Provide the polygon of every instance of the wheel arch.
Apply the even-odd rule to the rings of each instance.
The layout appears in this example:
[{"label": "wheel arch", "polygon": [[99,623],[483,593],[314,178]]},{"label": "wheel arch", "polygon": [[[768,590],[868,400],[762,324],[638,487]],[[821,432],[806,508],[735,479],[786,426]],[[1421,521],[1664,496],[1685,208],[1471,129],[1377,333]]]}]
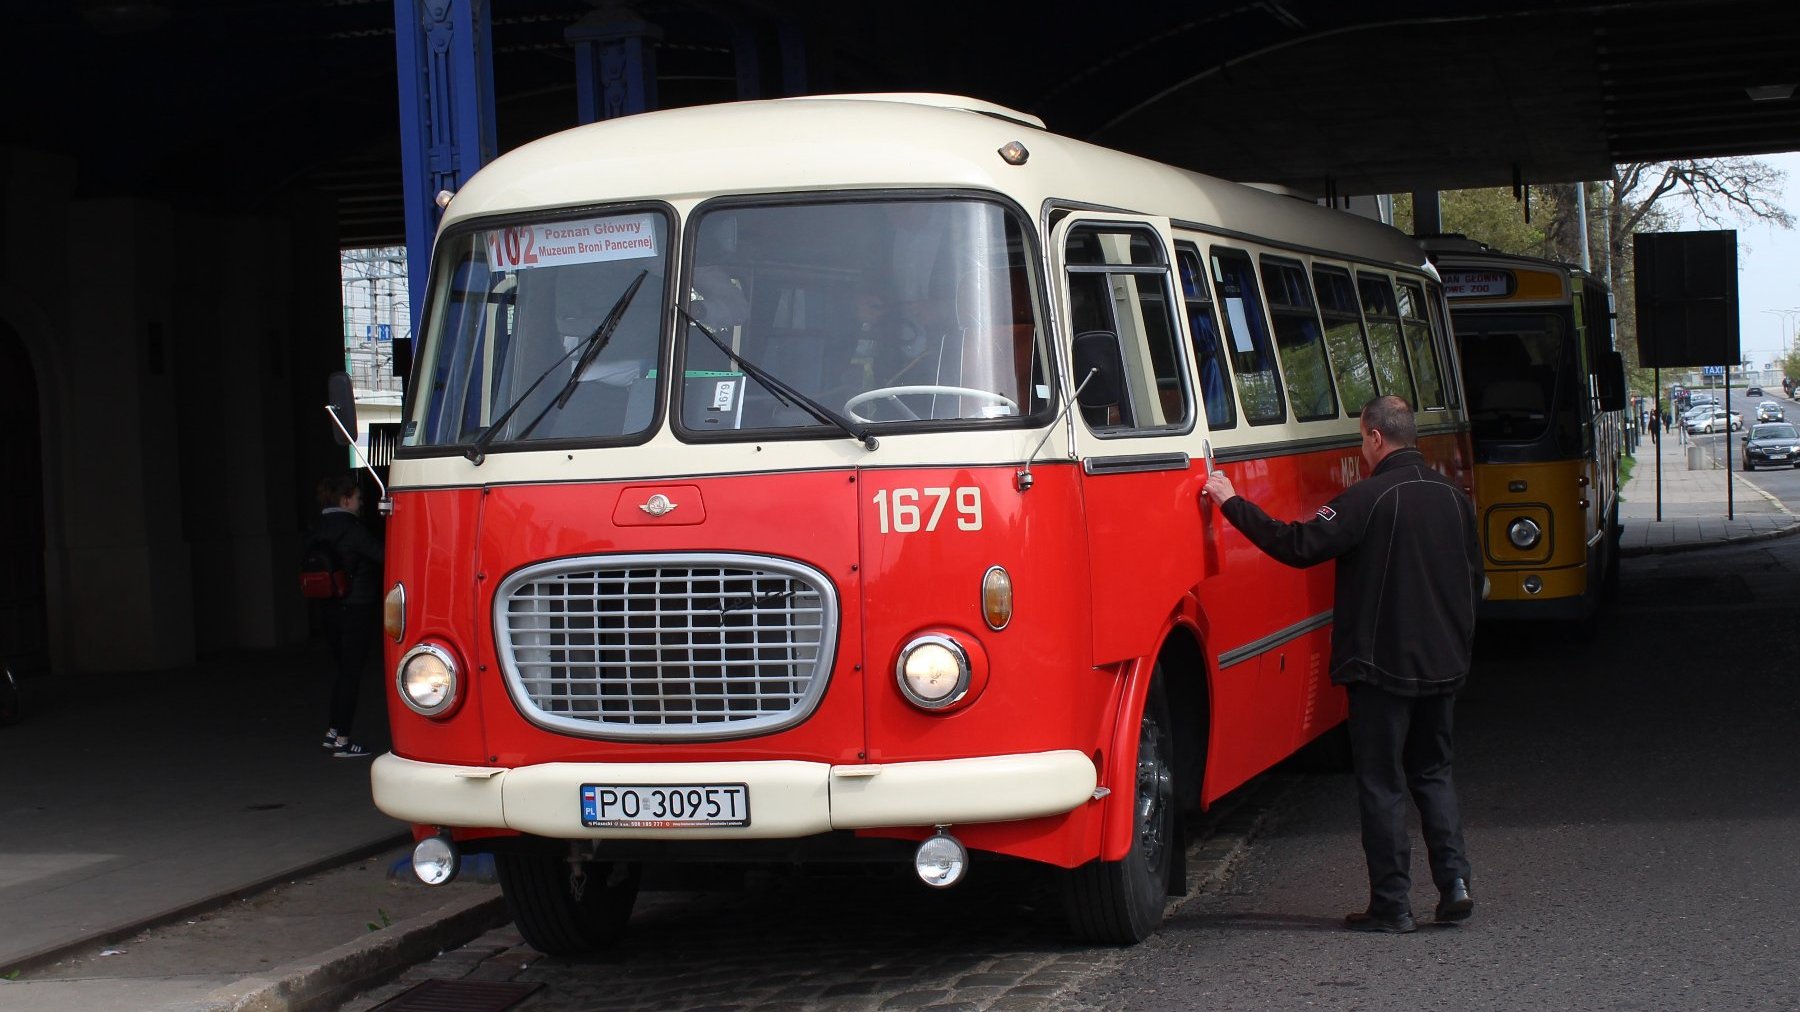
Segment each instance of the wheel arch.
[{"label": "wheel arch", "polygon": [[1212,737],[1211,672],[1204,649],[1203,619],[1190,595],[1170,618],[1160,636],[1156,653],[1131,663],[1107,755],[1105,783],[1111,790],[1103,819],[1100,857],[1115,861],[1129,846],[1132,828],[1131,788],[1135,771],[1138,730],[1153,679],[1159,671],[1170,712],[1175,753],[1174,762],[1179,810],[1183,814],[1200,811],[1206,759]]}]

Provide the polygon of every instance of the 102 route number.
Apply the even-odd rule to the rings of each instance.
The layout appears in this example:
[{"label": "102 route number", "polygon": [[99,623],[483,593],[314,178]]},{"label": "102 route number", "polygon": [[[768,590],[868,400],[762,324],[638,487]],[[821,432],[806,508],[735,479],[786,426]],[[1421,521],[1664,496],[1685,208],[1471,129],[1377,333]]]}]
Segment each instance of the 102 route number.
[{"label": "102 route number", "polygon": [[949,504],[954,498],[955,510],[954,522],[960,531],[981,531],[983,522],[980,489],[977,485],[952,488],[947,487],[903,488],[876,491],[873,498],[878,513],[880,533],[910,533],[922,530],[929,532],[937,529]]}]

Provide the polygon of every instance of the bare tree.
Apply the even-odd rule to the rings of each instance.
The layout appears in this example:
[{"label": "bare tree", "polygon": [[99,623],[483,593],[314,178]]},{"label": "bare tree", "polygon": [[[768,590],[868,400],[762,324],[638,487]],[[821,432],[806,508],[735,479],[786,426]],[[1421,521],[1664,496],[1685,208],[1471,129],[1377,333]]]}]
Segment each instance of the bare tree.
[{"label": "bare tree", "polygon": [[[1795,216],[1778,202],[1787,173],[1767,163],[1747,158],[1725,158],[1648,163],[1628,163],[1615,166],[1610,180],[1584,185],[1590,210],[1588,224],[1593,270],[1608,280],[1618,309],[1617,339],[1629,365],[1636,369],[1637,359],[1632,252],[1636,233],[1668,230],[1686,217],[1708,227],[1723,227],[1732,223],[1765,222],[1781,228],[1794,228]],[[1573,221],[1574,201],[1557,201],[1557,220],[1546,227],[1557,257],[1575,261],[1579,231]],[[1649,390],[1647,375],[1636,386]]]}]

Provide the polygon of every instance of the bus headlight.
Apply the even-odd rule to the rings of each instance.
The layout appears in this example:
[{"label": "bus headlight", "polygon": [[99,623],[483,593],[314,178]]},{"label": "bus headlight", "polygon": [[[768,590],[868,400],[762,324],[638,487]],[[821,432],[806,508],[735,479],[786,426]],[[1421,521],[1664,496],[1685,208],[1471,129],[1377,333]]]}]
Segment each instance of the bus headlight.
[{"label": "bus headlight", "polygon": [[925,709],[938,709],[949,705],[962,698],[969,688],[971,670],[967,652],[954,640],[944,635],[928,634],[913,639],[900,652],[896,668],[897,682],[902,692],[911,703]]},{"label": "bus headlight", "polygon": [[1542,531],[1538,524],[1529,518],[1520,517],[1511,522],[1507,529],[1508,540],[1516,549],[1525,550],[1533,548],[1541,541]]},{"label": "bus headlight", "polygon": [[434,644],[422,643],[409,650],[402,658],[397,669],[396,682],[400,698],[410,708],[421,715],[433,717],[445,714],[456,701],[458,685],[457,665],[449,651]]}]

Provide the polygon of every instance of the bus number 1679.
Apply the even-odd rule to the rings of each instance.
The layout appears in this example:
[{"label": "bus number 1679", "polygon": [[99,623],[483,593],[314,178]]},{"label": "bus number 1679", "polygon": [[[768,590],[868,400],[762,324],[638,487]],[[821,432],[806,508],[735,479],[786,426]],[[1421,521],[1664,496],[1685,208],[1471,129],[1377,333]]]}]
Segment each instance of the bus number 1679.
[{"label": "bus number 1679", "polygon": [[901,488],[877,491],[873,497],[878,512],[880,533],[910,533],[920,531],[935,531],[954,491],[957,529],[965,531],[974,531],[982,529],[982,510],[979,486],[966,486],[953,489],[947,487]]}]

